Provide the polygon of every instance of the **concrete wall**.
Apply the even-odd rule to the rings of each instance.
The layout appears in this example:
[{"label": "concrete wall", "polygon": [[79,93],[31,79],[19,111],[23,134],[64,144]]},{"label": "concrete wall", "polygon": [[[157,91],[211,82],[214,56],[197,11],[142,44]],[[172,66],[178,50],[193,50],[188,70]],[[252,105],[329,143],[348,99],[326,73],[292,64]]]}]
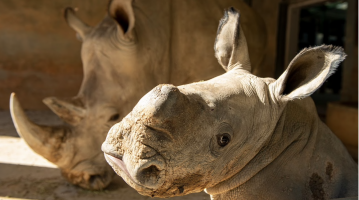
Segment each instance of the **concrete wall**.
[{"label": "concrete wall", "polygon": [[16,92],[22,103],[25,109],[47,109],[42,102],[43,97],[52,96],[67,97],[76,95],[81,83],[82,77],[82,65],[80,57],[81,42],[76,39],[75,33],[66,23],[63,16],[63,11],[65,7],[69,6],[78,8],[78,15],[90,25],[95,25],[102,20],[106,13],[107,1],[103,0],[38,0],[34,1],[24,0],[5,0],[0,2],[0,109],[8,109],[9,99],[11,92]]}]

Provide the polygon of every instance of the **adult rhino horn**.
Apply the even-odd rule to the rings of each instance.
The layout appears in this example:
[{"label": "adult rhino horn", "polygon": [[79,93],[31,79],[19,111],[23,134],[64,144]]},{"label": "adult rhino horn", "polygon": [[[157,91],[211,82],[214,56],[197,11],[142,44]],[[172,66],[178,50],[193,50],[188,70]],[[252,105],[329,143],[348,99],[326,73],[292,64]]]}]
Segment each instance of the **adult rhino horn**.
[{"label": "adult rhino horn", "polygon": [[52,127],[48,126],[38,125],[29,120],[21,106],[15,94],[16,93],[12,93],[10,99],[10,110],[12,119],[16,129],[18,133],[27,143],[35,152],[41,155],[51,162],[55,164],[60,166],[62,164],[61,145],[64,141],[68,133],[70,132],[69,129],[61,126],[56,126]]},{"label": "adult rhino horn", "polygon": [[57,115],[66,122],[72,125],[77,125],[84,117],[86,113],[86,110],[81,106],[77,105],[72,102],[61,100],[55,97],[48,97],[44,99],[43,98],[43,102]]}]

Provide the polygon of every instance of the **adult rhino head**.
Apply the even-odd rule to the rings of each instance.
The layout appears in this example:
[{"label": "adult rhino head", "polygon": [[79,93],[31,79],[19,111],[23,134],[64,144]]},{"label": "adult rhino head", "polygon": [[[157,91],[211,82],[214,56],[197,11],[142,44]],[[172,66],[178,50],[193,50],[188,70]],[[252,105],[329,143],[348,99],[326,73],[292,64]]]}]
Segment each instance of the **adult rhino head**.
[{"label": "adult rhino head", "polygon": [[[65,99],[53,97],[44,98],[43,102],[66,123],[62,126],[53,127],[34,124],[25,115],[15,94],[11,94],[10,107],[13,121],[18,132],[32,149],[60,168],[63,176],[72,183],[88,189],[101,189],[107,186],[113,178],[114,172],[107,164],[100,150],[101,144],[107,132],[112,125],[117,122],[133,108],[132,100],[140,98],[140,94],[145,93],[151,89],[148,85],[157,84],[152,79],[145,76],[153,77],[149,66],[150,59],[146,53],[147,49],[138,50],[137,39],[134,28],[134,14],[130,1],[111,1],[108,14],[98,26],[92,28],[79,19],[72,8],[66,8],[64,15],[67,22],[77,33],[78,39],[82,41],[81,57],[83,62],[84,75],[80,91],[76,97]],[[121,105],[114,105],[117,101],[122,101]],[[144,45],[150,45],[151,41]],[[137,72],[141,68],[141,73]]]},{"label": "adult rhino head", "polygon": [[[260,61],[264,51],[265,37],[265,32],[262,21],[258,17],[244,2],[236,0],[181,0],[177,1],[159,0],[152,1],[112,0],[108,8],[108,14],[101,23],[94,27],[89,26],[76,16],[74,10],[70,8],[65,9],[65,18],[69,25],[77,32],[77,36],[82,42],[81,58],[82,58],[84,75],[81,87],[77,96],[67,99],[52,97],[44,99],[44,103],[66,123],[62,126],[54,127],[36,125],[29,120],[22,110],[20,104],[15,95],[11,97],[11,111],[13,120],[18,132],[33,150],[58,166],[62,170],[63,174],[71,183],[90,189],[100,189],[109,184],[114,172],[108,165],[103,157],[101,150],[101,145],[110,127],[127,115],[140,98],[158,84],[165,83],[182,84],[211,78],[223,72],[218,66],[217,61],[210,55],[214,54],[205,50],[212,45],[207,41],[212,41],[215,34],[218,18],[212,16],[220,15],[225,6],[232,3],[245,11],[244,15],[248,16],[248,20],[243,28],[252,33],[250,49],[259,54],[255,60]],[[192,55],[193,59],[182,59],[188,55]],[[207,66],[205,69],[199,66]],[[193,47],[188,51],[189,46]]]},{"label": "adult rhino head", "polygon": [[357,196],[357,166],[351,158],[343,145],[317,116],[315,106],[310,98],[306,98],[322,85],[325,80],[334,72],[340,62],[344,60],[345,54],[342,49],[329,46],[321,46],[302,50],[292,61],[285,72],[276,80],[268,78],[260,78],[250,73],[251,66],[245,37],[239,23],[239,13],[232,8],[227,10],[219,25],[215,47],[216,57],[227,73],[210,80],[176,87],[172,85],[159,85],[143,97],[134,108],[122,121],[111,128],[105,141],[102,146],[106,159],[116,173],[140,193],[147,196],[164,197],[180,196],[204,190],[211,195],[211,199],[323,199]]}]

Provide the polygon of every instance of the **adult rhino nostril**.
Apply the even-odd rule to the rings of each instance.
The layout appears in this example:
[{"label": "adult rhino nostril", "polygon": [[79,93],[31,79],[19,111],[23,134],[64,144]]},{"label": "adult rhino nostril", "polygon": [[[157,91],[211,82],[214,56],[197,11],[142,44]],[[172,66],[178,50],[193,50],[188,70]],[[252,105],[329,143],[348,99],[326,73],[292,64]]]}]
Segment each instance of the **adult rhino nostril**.
[{"label": "adult rhino nostril", "polygon": [[96,190],[101,189],[107,186],[108,184],[106,180],[105,180],[106,178],[101,175],[90,175],[89,179],[88,180],[89,189],[93,189]]},{"label": "adult rhino nostril", "polygon": [[101,177],[100,175],[90,175],[89,181],[91,184],[95,183],[102,178]]},{"label": "adult rhino nostril", "polygon": [[112,178],[110,177],[112,176],[111,173],[107,173],[104,175],[99,174],[95,175],[92,175],[84,173],[70,173],[62,172],[63,176],[70,182],[75,185],[77,185],[83,188],[93,190],[100,190],[106,187],[110,182]]}]

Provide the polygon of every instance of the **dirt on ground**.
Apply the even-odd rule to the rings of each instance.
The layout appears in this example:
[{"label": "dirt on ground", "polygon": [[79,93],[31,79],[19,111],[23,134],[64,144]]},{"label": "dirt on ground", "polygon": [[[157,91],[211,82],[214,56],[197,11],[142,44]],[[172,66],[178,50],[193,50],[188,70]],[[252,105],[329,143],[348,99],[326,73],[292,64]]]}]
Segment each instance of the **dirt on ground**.
[{"label": "dirt on ground", "polygon": [[[125,183],[122,178],[117,176],[108,187],[101,191],[96,191],[86,190],[71,184],[62,177],[58,168],[54,165],[32,151],[21,138],[17,134],[12,122],[9,111],[0,111],[0,199],[28,199],[51,200],[69,200],[73,199],[84,200],[132,200],[159,199],[143,196],[139,194]],[[55,115],[50,112],[44,111],[33,111],[27,113],[32,120],[38,123],[52,125],[62,123]],[[169,198],[175,200],[210,200],[209,194],[203,192],[180,197]]]}]

